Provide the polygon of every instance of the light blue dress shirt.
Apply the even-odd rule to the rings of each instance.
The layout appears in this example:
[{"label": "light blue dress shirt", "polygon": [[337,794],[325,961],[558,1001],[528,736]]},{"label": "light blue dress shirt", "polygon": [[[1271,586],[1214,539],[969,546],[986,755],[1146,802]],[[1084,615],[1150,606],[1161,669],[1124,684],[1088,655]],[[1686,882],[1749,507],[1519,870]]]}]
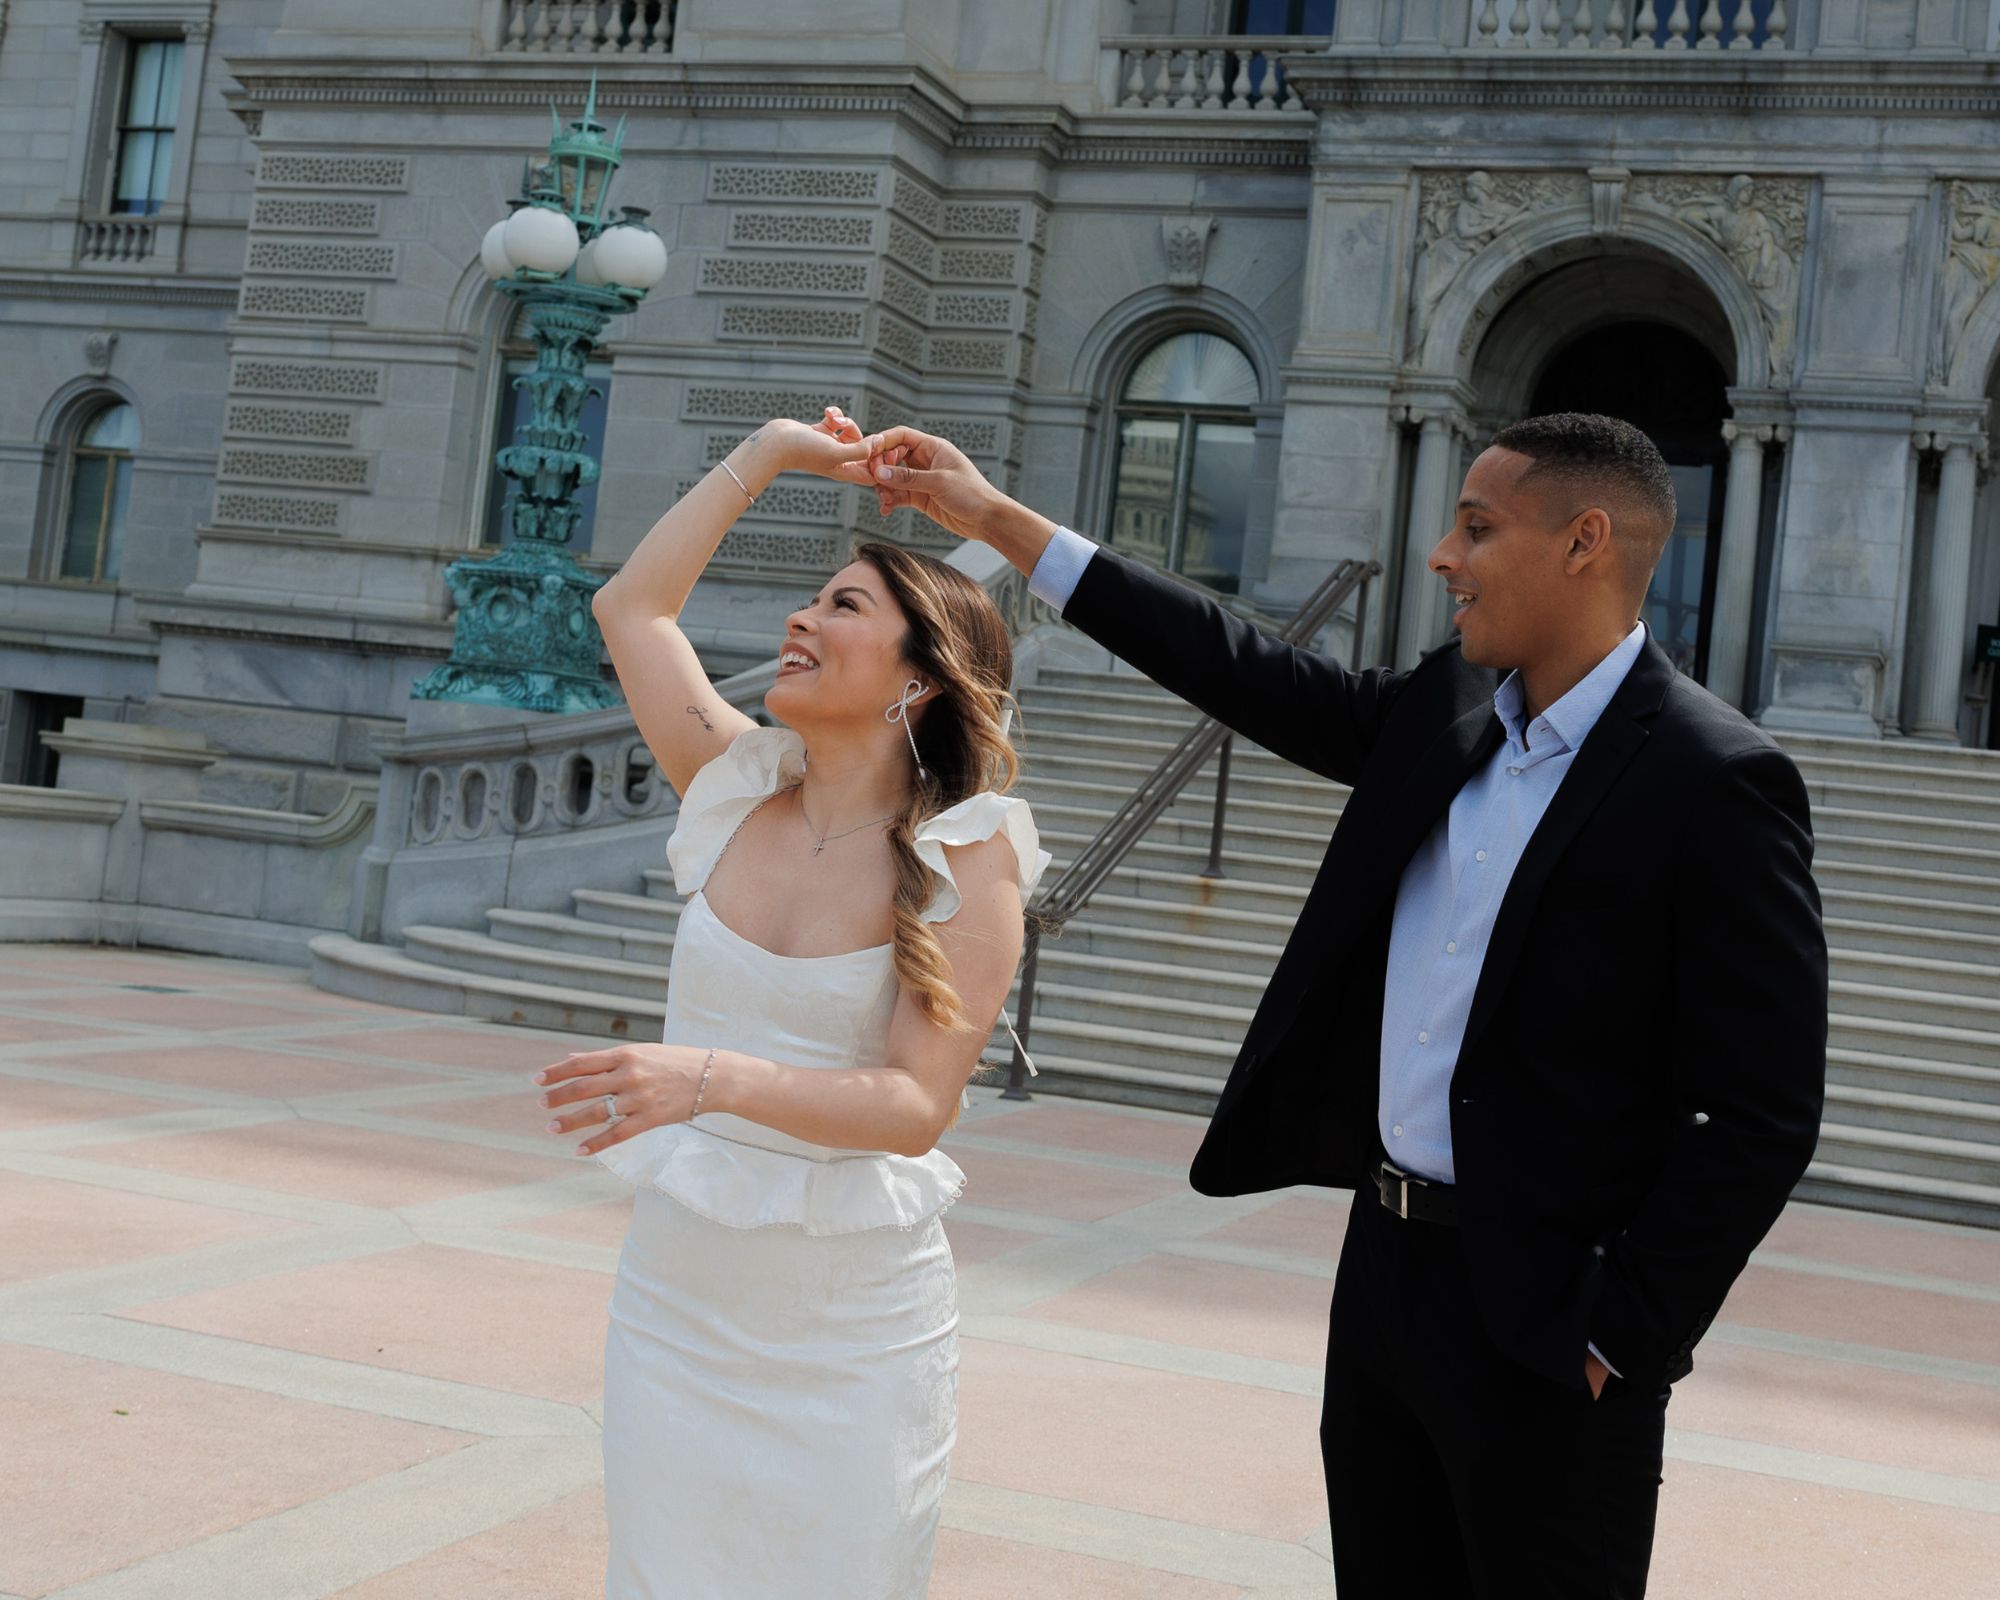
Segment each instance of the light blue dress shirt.
[{"label": "light blue dress shirt", "polygon": [[[1455,1180],[1449,1117],[1450,1085],[1498,912],[1519,861],[1582,744],[1635,664],[1648,636],[1642,620],[1589,674],[1524,728],[1525,696],[1519,673],[1510,673],[1495,692],[1494,705],[1507,737],[1488,764],[1465,783],[1402,875],[1393,919],[1380,1048],[1378,1125],[1384,1147],[1397,1167],[1447,1184]],[[1031,594],[1059,610],[1065,607],[1097,545],[1059,526],[1028,581]]]}]

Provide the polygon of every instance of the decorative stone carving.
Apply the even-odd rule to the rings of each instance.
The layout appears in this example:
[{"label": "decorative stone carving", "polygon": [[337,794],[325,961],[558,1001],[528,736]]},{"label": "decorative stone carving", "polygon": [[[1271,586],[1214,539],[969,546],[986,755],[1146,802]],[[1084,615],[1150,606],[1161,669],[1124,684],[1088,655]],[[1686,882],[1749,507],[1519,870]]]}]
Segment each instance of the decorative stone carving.
[{"label": "decorative stone carving", "polygon": [[254,201],[251,224],[254,230],[296,232],[373,233],[379,229],[380,202],[375,200],[260,196]]},{"label": "decorative stone carving", "polygon": [[1217,224],[1213,216],[1186,215],[1165,217],[1161,221],[1161,238],[1166,263],[1168,285],[1177,288],[1198,288],[1202,280],[1208,237]]},{"label": "decorative stone carving", "polygon": [[367,314],[367,291],[310,284],[246,283],[240,292],[239,309],[241,315],[321,321],[365,321]]},{"label": "decorative stone carving", "polygon": [[408,158],[397,156],[377,156],[361,157],[280,153],[265,153],[259,166],[259,188],[312,188],[405,190],[408,182]]},{"label": "decorative stone carving", "polygon": [[925,277],[932,275],[935,266],[936,248],[921,232],[898,219],[892,218],[889,225],[885,255]]},{"label": "decorative stone carving", "polygon": [[255,527],[287,527],[319,532],[336,532],[340,525],[340,505],[338,501],[309,498],[224,492],[217,495],[215,519],[218,523]]},{"label": "decorative stone carving", "polygon": [[860,341],[865,313],[831,308],[747,304],[724,306],[718,330],[722,336],[790,341],[852,343]]},{"label": "decorative stone carving", "polygon": [[937,258],[937,276],[942,280],[1011,283],[1014,275],[1015,253],[1005,249],[962,248],[941,248]]},{"label": "decorative stone carving", "polygon": [[100,377],[105,376],[109,371],[118,338],[115,332],[93,332],[84,338],[84,357],[86,369],[90,374]]},{"label": "decorative stone carving", "polygon": [[1418,248],[1415,265],[1411,336],[1413,344],[1421,339],[1439,302],[1469,260],[1501,232],[1535,212],[1580,200],[1584,181],[1580,175],[1557,173],[1492,173],[1476,170],[1463,174],[1425,173],[1420,194]]},{"label": "decorative stone carving", "polygon": [[878,196],[880,173],[873,168],[783,165],[724,165],[711,168],[710,196],[716,199],[795,199],[821,201],[874,202]]},{"label": "decorative stone carving", "polygon": [[222,451],[218,472],[221,478],[265,480],[310,487],[365,491],[370,485],[370,460],[367,456],[233,446]]},{"label": "decorative stone carving", "polygon": [[682,408],[683,419],[724,419],[755,424],[780,416],[812,421],[820,421],[827,406],[837,406],[852,415],[859,402],[853,392],[803,391],[757,386],[692,385],[687,389]]},{"label": "decorative stone carving", "polygon": [[343,399],[373,402],[382,399],[385,369],[378,365],[326,362],[300,362],[239,358],[232,367],[230,387],[233,393],[296,396],[324,399]]},{"label": "decorative stone carving", "polygon": [[347,444],[351,442],[353,419],[351,413],[325,408],[275,405],[256,401],[232,400],[227,407],[224,432],[229,435],[305,441],[328,444]]},{"label": "decorative stone carving", "polygon": [[246,255],[246,272],[292,275],[393,278],[396,274],[396,245],[387,244],[340,243],[309,241],[252,239]]},{"label": "decorative stone carving", "polygon": [[1023,214],[1020,206],[955,202],[943,206],[941,233],[951,236],[998,237],[1018,238],[1022,232]]},{"label": "decorative stone carving", "polygon": [[1626,187],[1632,175],[1629,169],[1619,166],[1601,166],[1588,169],[1587,174],[1591,187],[1593,226],[1597,233],[1606,235],[1615,234],[1619,228]]},{"label": "decorative stone carving", "polygon": [[1932,379],[1942,382],[1972,312],[2000,277],[2000,184],[1953,182],[1949,187],[1949,217],[1947,247],[1942,273],[1940,313],[1932,363]]},{"label": "decorative stone carving", "polygon": [[730,237],[731,246],[778,246],[844,249],[865,249],[873,244],[874,218],[870,214],[853,212],[813,213],[760,210],[737,210],[731,218]]},{"label": "decorative stone carving", "polygon": [[906,174],[899,174],[892,193],[891,209],[911,218],[922,227],[934,233],[938,231],[942,214],[942,201],[936,194]]},{"label": "decorative stone carving", "polygon": [[1010,324],[1013,304],[1012,297],[1005,295],[941,291],[934,296],[933,319],[942,325],[989,328],[1005,328]]},{"label": "decorative stone carving", "polygon": [[868,268],[864,262],[716,255],[703,258],[699,287],[704,291],[766,292],[807,295],[858,296],[866,292]]},{"label": "decorative stone carving", "polygon": [[880,297],[883,303],[920,323],[929,321],[929,292],[915,279],[891,266],[885,264],[882,275]]},{"label": "decorative stone carving", "polygon": [[1767,336],[1771,382],[1782,383],[1789,379],[1794,351],[1799,261],[1805,239],[1806,187],[1802,180],[1758,178],[1741,173],[1732,177],[1657,175],[1633,180],[1633,198],[1662,208],[1715,244],[1727,255],[1756,298]]}]

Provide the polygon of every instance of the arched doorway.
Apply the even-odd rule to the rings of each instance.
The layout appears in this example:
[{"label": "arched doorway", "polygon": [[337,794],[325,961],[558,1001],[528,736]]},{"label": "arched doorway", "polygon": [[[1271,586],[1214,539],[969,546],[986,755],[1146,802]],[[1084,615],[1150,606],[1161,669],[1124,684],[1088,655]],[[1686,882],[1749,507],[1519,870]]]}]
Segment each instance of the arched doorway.
[{"label": "arched doorway", "polygon": [[1529,414],[1574,411],[1616,416],[1639,427],[1661,450],[1672,473],[1679,511],[1677,524],[1655,573],[1644,614],[1650,633],[1681,671],[1705,682],[1719,561],[1728,453],[1721,426],[1728,413],[1727,376],[1715,356],[1687,331],[1663,323],[1633,319],[1597,326],[1557,350],[1534,383]]}]

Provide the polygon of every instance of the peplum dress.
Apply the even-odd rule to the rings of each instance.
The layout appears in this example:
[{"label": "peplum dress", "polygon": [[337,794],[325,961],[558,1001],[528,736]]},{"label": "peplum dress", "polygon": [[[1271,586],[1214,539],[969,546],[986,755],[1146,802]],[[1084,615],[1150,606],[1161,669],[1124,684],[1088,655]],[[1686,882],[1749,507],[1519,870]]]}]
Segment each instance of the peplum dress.
[{"label": "peplum dress", "polygon": [[[610,1600],[917,1600],[926,1592],[956,1419],[957,1317],[955,1272],[940,1215],[960,1195],[965,1175],[940,1149],[919,1157],[821,1147],[726,1113],[704,1113],[692,1122],[650,1128],[593,1156],[636,1190],[607,1314],[603,1425]],[[690,781],[666,855],[685,902],[670,959],[664,1043],[732,1048],[804,1069],[880,1064],[899,993],[890,944],[814,958],[779,956],[737,934],[712,912],[701,889],[736,830],[760,802],[803,776],[803,740],[788,728],[748,728]],[[940,881],[924,919],[945,921],[960,907],[945,848],[1005,833],[1014,849],[1024,899],[1048,866],[1026,801],[983,792],[924,821],[913,842]]]}]

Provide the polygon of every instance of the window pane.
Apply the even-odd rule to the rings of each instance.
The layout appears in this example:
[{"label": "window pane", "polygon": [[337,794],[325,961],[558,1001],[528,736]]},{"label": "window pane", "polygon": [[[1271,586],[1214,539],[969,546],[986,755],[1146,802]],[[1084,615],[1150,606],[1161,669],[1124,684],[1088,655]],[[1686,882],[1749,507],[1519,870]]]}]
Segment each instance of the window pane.
[{"label": "window pane", "polygon": [[1108,543],[1120,550],[1164,564],[1168,554],[1181,424],[1178,419],[1125,418],[1120,427],[1118,458]]},{"label": "window pane", "polygon": [[161,60],[159,102],[154,119],[156,127],[172,128],[177,122],[184,47],[181,41],[164,42]]},{"label": "window pane", "polygon": [[121,403],[109,406],[94,417],[80,440],[83,446],[106,449],[135,449],[141,440],[136,412],[132,406]]},{"label": "window pane", "polygon": [[173,154],[174,135],[172,131],[165,131],[156,135],[155,151],[148,194],[150,210],[158,210],[167,194]]},{"label": "window pane", "polygon": [[125,133],[120,154],[114,198],[114,210],[125,212],[142,212],[151,210],[149,192],[156,134],[142,130]]},{"label": "window pane", "polygon": [[60,570],[62,577],[90,579],[95,575],[97,555],[103,521],[105,492],[110,459],[99,455],[81,455],[75,458],[71,479],[68,513]]},{"label": "window pane", "polygon": [[1653,637],[1682,673],[1694,672],[1700,631],[1702,591],[1707,552],[1708,520],[1714,470],[1711,466],[1669,465],[1678,505],[1678,521],[1653,577],[1643,616]]},{"label": "window pane", "polygon": [[1180,569],[1187,575],[1212,588],[1231,593],[1238,589],[1242,572],[1254,431],[1249,425],[1200,421],[1196,426],[1193,462],[1186,509]]},{"label": "window pane", "polygon": [[132,126],[155,126],[156,122],[164,53],[164,41],[141,41],[132,46],[130,81],[125,121]]},{"label": "window pane", "polygon": [[102,566],[102,577],[108,581],[117,578],[121,559],[129,501],[133,464],[129,458],[114,458],[110,508],[104,532],[105,551]]},{"label": "window pane", "polygon": [[1128,380],[1123,398],[1131,402],[1240,407],[1254,404],[1259,397],[1255,370],[1241,351],[1227,340],[1209,333],[1186,333],[1168,339],[1150,349],[1138,362]]},{"label": "window pane", "polygon": [[[493,443],[494,451],[516,442],[519,430],[532,416],[532,397],[526,389],[515,387],[512,380],[535,369],[533,360],[508,360],[503,369],[503,390]],[[611,378],[608,367],[592,366],[585,374],[598,393],[587,397],[578,421],[586,439],[584,449],[602,465]],[[515,481],[495,469],[483,542],[494,546],[511,542],[513,535],[510,505]],[[590,550],[599,483],[593,482],[580,488],[575,498],[580,510],[575,532],[568,548],[577,554]]]}]

